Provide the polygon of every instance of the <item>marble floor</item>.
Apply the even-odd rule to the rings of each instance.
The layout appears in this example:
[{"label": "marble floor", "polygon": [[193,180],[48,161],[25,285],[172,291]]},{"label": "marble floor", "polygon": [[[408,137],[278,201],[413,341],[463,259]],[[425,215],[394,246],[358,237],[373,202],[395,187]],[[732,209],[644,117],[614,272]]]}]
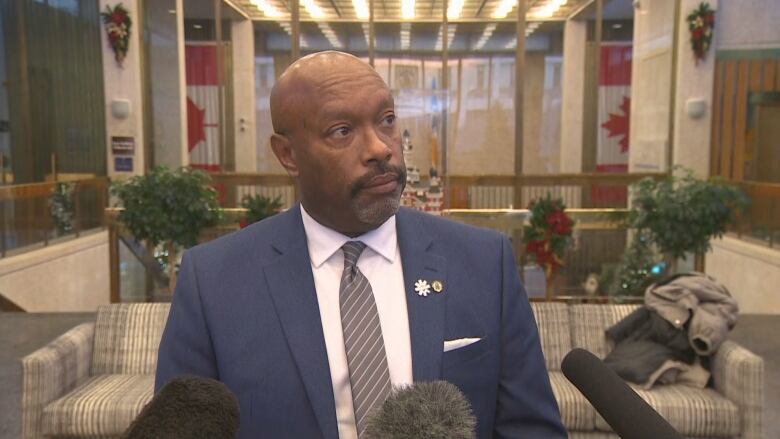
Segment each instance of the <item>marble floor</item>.
[{"label": "marble floor", "polygon": [[[55,314],[41,313],[0,313],[0,439],[15,439],[20,437],[21,368],[19,359],[33,351],[77,324],[94,319],[94,313],[61,313]],[[777,333],[780,328],[780,316],[743,315],[730,337],[765,359],[766,382],[765,439],[780,437],[780,338]]]}]

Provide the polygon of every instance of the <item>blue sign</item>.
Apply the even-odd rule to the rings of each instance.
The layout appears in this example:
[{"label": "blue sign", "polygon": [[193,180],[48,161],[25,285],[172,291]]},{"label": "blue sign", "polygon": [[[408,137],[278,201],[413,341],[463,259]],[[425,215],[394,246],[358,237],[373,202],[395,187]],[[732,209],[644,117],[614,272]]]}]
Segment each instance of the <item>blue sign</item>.
[{"label": "blue sign", "polygon": [[133,172],[133,157],[114,157],[114,168],[115,172]]}]

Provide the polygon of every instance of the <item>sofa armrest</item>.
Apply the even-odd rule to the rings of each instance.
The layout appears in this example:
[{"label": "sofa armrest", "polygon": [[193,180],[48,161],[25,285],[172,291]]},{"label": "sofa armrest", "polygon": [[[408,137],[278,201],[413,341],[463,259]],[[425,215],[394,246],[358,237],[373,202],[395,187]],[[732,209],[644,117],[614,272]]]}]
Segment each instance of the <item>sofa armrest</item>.
[{"label": "sofa armrest", "polygon": [[74,327],[45,346],[26,356],[21,360],[22,366],[22,439],[35,439],[42,438],[41,427],[41,417],[45,406],[70,391],[89,376],[92,357],[95,322],[89,322]]},{"label": "sofa armrest", "polygon": [[763,359],[734,342],[728,340],[723,342],[713,358],[712,371],[716,390],[733,402],[739,407],[740,411],[742,427],[741,439],[760,439],[762,435],[762,421],[764,402],[764,364]]}]

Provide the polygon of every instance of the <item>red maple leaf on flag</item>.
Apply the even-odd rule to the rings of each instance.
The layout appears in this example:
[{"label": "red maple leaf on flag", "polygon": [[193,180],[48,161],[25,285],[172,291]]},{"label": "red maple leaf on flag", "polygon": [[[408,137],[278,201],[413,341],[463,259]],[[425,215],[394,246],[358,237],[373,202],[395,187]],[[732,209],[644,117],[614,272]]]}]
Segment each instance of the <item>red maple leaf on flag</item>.
[{"label": "red maple leaf on flag", "polygon": [[602,124],[601,127],[607,129],[609,133],[608,137],[613,137],[622,136],[619,142],[621,153],[627,152],[629,147],[630,119],[630,98],[625,95],[619,108],[623,114],[609,113],[610,117],[608,121]]},{"label": "red maple leaf on flag", "polygon": [[188,151],[191,152],[198,143],[206,140],[205,127],[205,109],[200,109],[188,96],[187,101],[188,131]]}]

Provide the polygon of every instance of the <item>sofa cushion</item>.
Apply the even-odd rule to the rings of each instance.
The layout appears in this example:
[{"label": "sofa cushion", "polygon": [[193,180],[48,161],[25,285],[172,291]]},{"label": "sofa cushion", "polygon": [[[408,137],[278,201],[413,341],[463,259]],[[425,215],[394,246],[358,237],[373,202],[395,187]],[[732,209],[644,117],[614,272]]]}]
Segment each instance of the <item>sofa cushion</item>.
[{"label": "sofa cushion", "polygon": [[99,375],[91,378],[61,398],[54,401],[44,408],[42,418],[42,430],[44,435],[53,436],[116,436],[122,434],[153,396],[154,386],[154,375]]},{"label": "sofa cushion", "polygon": [[572,348],[568,306],[563,303],[543,302],[532,302],[531,304],[535,317],[539,331],[541,344],[546,362],[547,369],[551,371],[559,371],[561,362],[563,358]]},{"label": "sofa cushion", "polygon": [[549,374],[553,392],[559,407],[562,421],[568,431],[589,431],[594,430],[596,414],[595,410],[587,400],[565,377],[562,372],[552,371]]},{"label": "sofa cushion", "polygon": [[570,312],[572,331],[572,346],[582,348],[594,353],[598,357],[602,359],[611,351],[612,347],[608,342],[605,334],[605,330],[617,323],[637,309],[639,305],[605,305],[582,304],[570,306]]},{"label": "sofa cushion", "polygon": [[[680,385],[663,385],[657,386],[650,390],[644,390],[632,385],[633,389],[683,435],[697,437],[736,437],[741,433],[739,407],[710,388],[701,389]],[[606,423],[601,416],[597,414],[595,422],[597,429],[603,431],[612,431]]]},{"label": "sofa cushion", "polygon": [[170,307],[170,303],[126,303],[106,305],[99,307],[96,320],[92,367],[90,375],[117,374],[155,374],[158,349]]}]

